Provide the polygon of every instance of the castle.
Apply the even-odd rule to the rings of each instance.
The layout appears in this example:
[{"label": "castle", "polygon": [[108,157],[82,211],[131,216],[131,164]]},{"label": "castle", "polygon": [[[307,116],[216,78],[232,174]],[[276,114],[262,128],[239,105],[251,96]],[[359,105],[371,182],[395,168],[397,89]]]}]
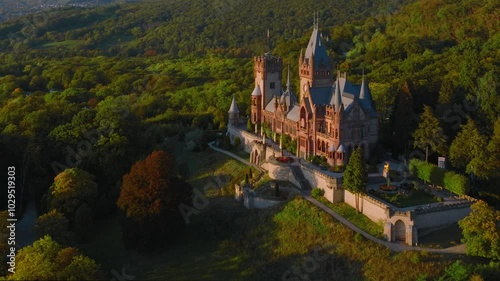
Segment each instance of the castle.
[{"label": "castle", "polygon": [[[297,142],[297,151],[291,151],[299,157],[306,159],[312,156],[324,156],[330,166],[344,165],[355,148],[359,146],[363,147],[366,159],[373,153],[378,139],[379,127],[378,115],[373,104],[370,91],[364,76],[361,85],[353,85],[347,78],[347,73],[337,73],[335,81],[332,60],[328,55],[316,22],[313,26],[313,30],[305,52],[301,52],[299,62],[300,92],[300,101],[291,90],[290,75],[288,70],[286,88],[282,90],[283,59],[268,53],[254,58],[254,72],[255,82],[254,89],[251,95],[251,114],[250,119],[254,126],[266,126],[275,134],[285,134]],[[234,99],[229,112],[229,125],[234,124],[238,114]]]}]

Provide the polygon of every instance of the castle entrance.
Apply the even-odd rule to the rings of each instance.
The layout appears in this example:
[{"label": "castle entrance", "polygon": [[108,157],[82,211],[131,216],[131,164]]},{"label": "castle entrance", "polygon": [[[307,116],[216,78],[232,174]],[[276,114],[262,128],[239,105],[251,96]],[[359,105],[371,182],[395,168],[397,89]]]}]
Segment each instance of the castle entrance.
[{"label": "castle entrance", "polygon": [[404,241],[406,240],[405,225],[401,220],[398,220],[395,224],[395,240],[398,241]]}]

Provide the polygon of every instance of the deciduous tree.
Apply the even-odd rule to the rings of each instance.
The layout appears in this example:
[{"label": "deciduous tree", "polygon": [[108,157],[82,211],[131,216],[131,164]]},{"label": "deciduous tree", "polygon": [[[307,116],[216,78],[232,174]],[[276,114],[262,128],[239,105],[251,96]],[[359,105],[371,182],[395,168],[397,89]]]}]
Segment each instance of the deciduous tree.
[{"label": "deciduous tree", "polygon": [[25,247],[18,252],[16,260],[16,270],[14,274],[9,276],[9,280],[96,280],[98,277],[99,264],[98,266],[95,261],[79,253],[77,249],[73,248],[64,248],[47,235],[43,238],[34,242],[33,245]]},{"label": "deciduous tree", "polygon": [[38,237],[42,238],[47,235],[51,236],[55,241],[63,245],[68,245],[72,243],[74,237],[73,233],[69,229],[69,222],[67,218],[56,210],[52,208],[52,210],[45,214],[39,216],[35,224],[34,229]]},{"label": "deciduous tree", "polygon": [[49,191],[49,201],[48,206],[55,209],[59,212],[62,213],[71,221],[73,220],[76,210],[85,203],[90,206],[94,206],[97,200],[98,196],[97,184],[94,181],[94,176],[83,170],[76,168],[71,168],[65,170],[55,177],[52,185]]},{"label": "deciduous tree", "polygon": [[459,222],[459,226],[461,227],[463,235],[462,242],[467,243],[467,254],[477,256],[496,259],[500,259],[500,211],[496,210],[483,201],[480,201],[471,205],[471,214]]}]

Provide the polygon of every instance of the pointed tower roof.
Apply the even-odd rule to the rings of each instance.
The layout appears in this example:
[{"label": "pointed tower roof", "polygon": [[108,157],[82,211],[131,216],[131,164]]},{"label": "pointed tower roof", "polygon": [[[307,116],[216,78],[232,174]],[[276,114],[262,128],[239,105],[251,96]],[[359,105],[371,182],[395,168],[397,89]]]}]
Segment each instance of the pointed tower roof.
[{"label": "pointed tower roof", "polygon": [[262,94],[260,88],[261,87],[257,84],[254,89],[251,95],[252,96],[261,96]]},{"label": "pointed tower roof", "polygon": [[347,151],[343,144],[340,144],[340,145],[337,150],[337,152],[342,153],[346,153]]},{"label": "pointed tower roof", "polygon": [[360,88],[359,97],[359,101],[362,107],[368,110],[369,114],[374,116],[377,115],[377,114],[373,105],[373,103],[370,91],[368,85],[368,83],[365,78],[364,73],[363,74],[362,83]]},{"label": "pointed tower roof", "polygon": [[359,98],[361,100],[367,100],[371,101],[371,96],[370,91],[366,82],[365,81],[364,70],[363,72],[362,81]]},{"label": "pointed tower roof", "polygon": [[313,27],[313,31],[306,49],[304,59],[314,59],[314,65],[319,65],[322,63],[326,64],[330,61],[326,51],[324,44],[322,44],[321,34],[318,30],[318,21],[316,17]]},{"label": "pointed tower roof", "polygon": [[335,111],[340,111],[343,105],[342,100],[342,96],[340,88],[339,76],[336,81],[332,104],[334,107]]},{"label": "pointed tower roof", "polygon": [[233,96],[232,102],[229,110],[228,113],[239,113],[239,112],[238,108],[236,104],[235,97]]}]

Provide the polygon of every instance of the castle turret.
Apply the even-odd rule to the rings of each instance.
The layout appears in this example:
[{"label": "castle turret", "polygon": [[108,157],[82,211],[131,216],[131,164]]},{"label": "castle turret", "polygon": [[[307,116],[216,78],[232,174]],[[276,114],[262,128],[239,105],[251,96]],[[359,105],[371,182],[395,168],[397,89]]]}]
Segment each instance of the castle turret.
[{"label": "castle turret", "polygon": [[228,125],[231,126],[236,126],[238,125],[239,117],[239,112],[238,108],[236,104],[235,97],[233,97],[232,102],[230,108],[228,112],[229,116]]},{"label": "castle turret", "polygon": [[260,89],[261,89],[259,84],[257,84],[254,89],[251,95],[251,121],[253,124],[257,124],[261,123],[262,105],[262,94]]}]

